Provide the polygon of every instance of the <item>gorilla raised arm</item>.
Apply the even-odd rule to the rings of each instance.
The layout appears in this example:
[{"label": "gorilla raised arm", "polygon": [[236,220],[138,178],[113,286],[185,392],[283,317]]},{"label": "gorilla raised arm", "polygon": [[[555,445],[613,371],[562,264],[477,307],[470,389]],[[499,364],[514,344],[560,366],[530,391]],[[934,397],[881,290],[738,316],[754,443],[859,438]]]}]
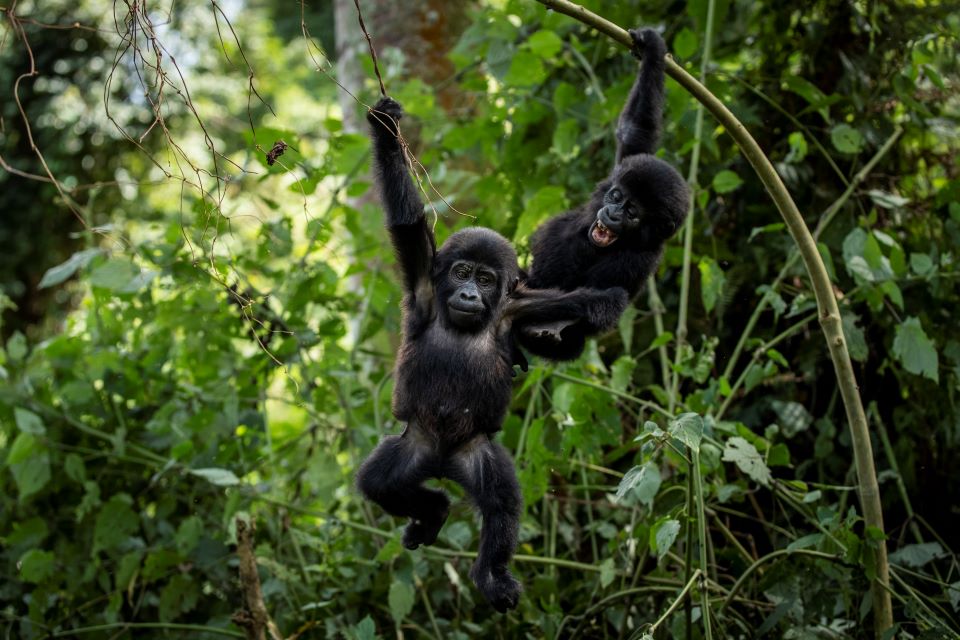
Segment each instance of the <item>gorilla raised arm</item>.
[{"label": "gorilla raised arm", "polygon": [[381,99],[368,114],[373,140],[374,162],[388,229],[404,279],[403,337],[396,361],[393,412],[397,419],[408,423],[402,435],[385,437],[359,468],[356,483],[364,495],[394,516],[410,518],[402,542],[410,550],[435,541],[449,511],[449,500],[443,492],[421,486],[428,478],[449,478],[462,485],[481,512],[482,525],[479,555],[469,574],[480,591],[498,612],[515,607],[522,588],[506,567],[516,548],[522,497],[508,451],[490,438],[500,428],[511,398],[513,341],[512,324],[577,320],[603,314],[606,307],[623,307],[627,293],[620,289],[572,291],[515,289],[518,277],[517,257],[511,245],[495,231],[473,227],[454,233],[438,251],[415,186],[409,174],[397,131],[402,107],[390,98]]},{"label": "gorilla raised arm", "polygon": [[[631,297],[638,293],[659,264],[664,244],[683,223],[690,203],[689,189],[681,175],[670,165],[654,156],[659,140],[664,98],[664,57],[666,49],[662,38],[652,29],[630,31],[643,61],[618,123],[616,163],[609,177],[598,185],[590,201],[578,208],[550,219],[538,228],[531,238],[532,265],[526,285],[532,289],[555,288],[568,291],[581,287],[605,289],[616,287],[625,288]],[[557,360],[574,359],[582,352],[586,338],[612,328],[625,306],[604,315],[572,322],[520,323],[517,333],[520,344],[536,355]]]}]

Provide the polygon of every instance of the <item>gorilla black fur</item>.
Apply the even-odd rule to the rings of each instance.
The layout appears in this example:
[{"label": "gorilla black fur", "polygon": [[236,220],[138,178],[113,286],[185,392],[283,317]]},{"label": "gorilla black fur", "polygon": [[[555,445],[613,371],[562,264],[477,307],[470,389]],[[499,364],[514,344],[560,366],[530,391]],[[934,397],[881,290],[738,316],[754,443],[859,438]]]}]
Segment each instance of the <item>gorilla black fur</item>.
[{"label": "gorilla black fur", "polygon": [[470,228],[454,233],[438,251],[397,135],[402,108],[390,98],[382,98],[368,114],[373,139],[374,161],[389,233],[404,279],[403,338],[396,362],[393,411],[397,419],[407,423],[402,435],[385,437],[358,470],[357,485],[364,495],[394,516],[410,518],[402,542],[409,549],[434,543],[450,509],[446,493],[421,486],[428,478],[449,478],[463,486],[483,518],[479,553],[469,575],[495,609],[503,611],[516,606],[522,588],[506,567],[516,548],[522,502],[510,454],[490,437],[500,428],[510,401],[514,342],[512,331],[515,322],[537,323],[586,321],[595,322],[626,303],[626,292],[620,289],[563,292],[552,289],[532,291],[518,285],[517,257],[510,243],[490,229]]},{"label": "gorilla black fur", "polygon": [[[666,47],[661,37],[652,29],[630,31],[642,60],[639,72],[618,122],[616,163],[609,177],[598,184],[590,201],[578,208],[552,218],[539,227],[531,238],[532,266],[525,284],[533,289],[556,288],[567,291],[580,287],[625,288],[631,297],[638,293],[659,264],[665,243],[683,223],[690,203],[689,189],[681,175],[670,165],[654,156],[659,141],[664,97],[664,58]],[[535,355],[557,360],[574,359],[583,351],[586,337],[611,329],[626,305],[594,322],[588,318],[573,322],[522,324],[517,331],[519,343]]]}]

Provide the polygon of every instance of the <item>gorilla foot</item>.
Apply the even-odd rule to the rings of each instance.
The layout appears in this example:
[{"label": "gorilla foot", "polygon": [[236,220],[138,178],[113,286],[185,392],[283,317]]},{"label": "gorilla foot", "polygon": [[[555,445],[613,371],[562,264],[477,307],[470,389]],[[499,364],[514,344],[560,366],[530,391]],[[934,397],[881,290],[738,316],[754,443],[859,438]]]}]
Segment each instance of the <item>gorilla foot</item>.
[{"label": "gorilla foot", "polygon": [[428,520],[422,520],[412,519],[405,529],[402,539],[402,543],[404,547],[410,550],[416,550],[421,544],[429,546],[435,543],[439,533],[448,516],[449,508],[447,505],[436,517]]},{"label": "gorilla foot", "polygon": [[518,580],[506,569],[492,570],[474,565],[470,572],[470,576],[476,586],[496,611],[502,613],[517,607],[522,588]]}]

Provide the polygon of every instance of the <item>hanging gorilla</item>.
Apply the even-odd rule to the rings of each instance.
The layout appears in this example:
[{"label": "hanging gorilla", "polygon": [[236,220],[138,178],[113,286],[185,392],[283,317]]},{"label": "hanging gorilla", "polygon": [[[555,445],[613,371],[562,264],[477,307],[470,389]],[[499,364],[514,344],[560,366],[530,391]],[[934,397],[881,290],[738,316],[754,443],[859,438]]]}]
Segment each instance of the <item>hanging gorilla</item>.
[{"label": "hanging gorilla", "polygon": [[515,608],[522,588],[506,567],[516,548],[522,499],[511,459],[505,449],[490,438],[500,428],[511,397],[513,341],[513,323],[587,322],[604,324],[626,304],[626,291],[617,288],[562,291],[550,289],[530,290],[518,285],[517,257],[511,245],[500,235],[485,228],[470,228],[454,233],[438,251],[414,184],[408,172],[397,124],[403,111],[396,101],[383,97],[368,114],[372,133],[375,167],[389,234],[402,272],[404,284],[403,337],[396,361],[393,413],[407,425],[401,436],[386,436],[359,468],[356,484],[363,494],[394,516],[411,518],[402,538],[407,549],[434,543],[448,514],[449,501],[444,492],[422,486],[428,478],[449,478],[461,485],[480,510],[482,521],[479,554],[470,572],[472,581],[497,611]]},{"label": "hanging gorilla", "polygon": [[[659,140],[664,98],[664,57],[666,48],[661,36],[651,29],[629,31],[642,61],[638,74],[618,122],[616,163],[609,177],[598,184],[590,201],[580,207],[550,219],[538,228],[531,237],[532,265],[525,284],[532,289],[553,288],[569,291],[579,287],[605,289],[616,287],[625,289],[631,297],[638,293],[659,264],[665,243],[683,223],[690,203],[689,189],[681,175],[670,165],[654,156]],[[618,317],[618,313],[604,316],[601,324],[585,318],[570,322],[518,323],[517,334],[520,344],[536,355],[557,360],[573,359],[581,354],[587,337],[611,329]],[[526,363],[521,353],[517,360],[522,366]]]}]

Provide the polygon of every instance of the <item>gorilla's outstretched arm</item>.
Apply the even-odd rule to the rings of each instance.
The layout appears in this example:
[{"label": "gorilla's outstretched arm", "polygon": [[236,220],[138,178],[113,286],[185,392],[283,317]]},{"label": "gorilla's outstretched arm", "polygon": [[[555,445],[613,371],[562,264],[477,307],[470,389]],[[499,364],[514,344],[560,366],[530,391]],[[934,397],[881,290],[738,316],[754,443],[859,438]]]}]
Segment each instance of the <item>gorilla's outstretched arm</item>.
[{"label": "gorilla's outstretched arm", "polygon": [[664,99],[664,75],[666,46],[662,38],[654,29],[629,30],[642,59],[638,75],[619,119],[616,136],[618,143],[616,158],[617,165],[625,157],[642,153],[649,154],[655,153],[659,142]]},{"label": "gorilla's outstretched arm", "polygon": [[403,148],[400,142],[398,123],[403,114],[401,106],[391,98],[384,97],[366,114],[372,130],[374,165],[379,177],[377,181],[381,191],[381,199],[387,215],[386,224],[403,273],[406,291],[411,296],[416,309],[427,311],[432,304],[433,292],[431,280],[431,269],[436,251],[434,236],[425,219],[423,204],[408,170]]},{"label": "gorilla's outstretched arm", "polygon": [[614,326],[619,316],[624,310],[628,302],[627,290],[617,287],[599,289],[584,287],[567,292],[555,289],[532,289],[520,284],[508,298],[503,318],[511,323],[526,326],[550,325],[559,329],[578,323],[585,323],[595,331],[604,331]]}]

